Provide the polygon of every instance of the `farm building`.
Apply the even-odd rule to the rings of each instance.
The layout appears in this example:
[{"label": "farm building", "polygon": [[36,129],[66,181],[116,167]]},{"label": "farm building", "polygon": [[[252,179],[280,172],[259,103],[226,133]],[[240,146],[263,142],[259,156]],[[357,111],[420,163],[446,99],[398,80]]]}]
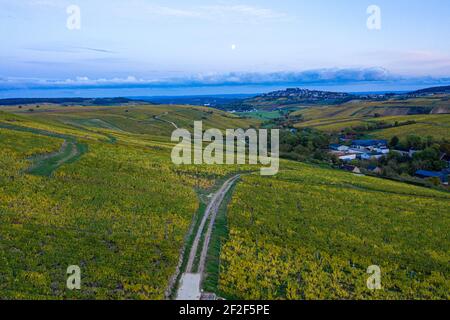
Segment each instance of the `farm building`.
[{"label": "farm building", "polygon": [[372,148],[387,148],[388,142],[387,144],[387,140],[354,140],[352,143],[352,147],[355,148],[361,149]]},{"label": "farm building", "polygon": [[340,168],[343,170],[357,174],[361,174],[361,170],[358,167],[350,165],[344,165]]},{"label": "farm building", "polygon": [[372,166],[367,167],[367,171],[369,171],[375,174],[381,174],[382,172],[382,168],[379,167],[374,165],[370,165]]},{"label": "farm building", "polygon": [[331,150],[344,152],[349,150],[349,147],[347,146],[336,144],[331,144],[330,147]]},{"label": "farm building", "polygon": [[355,160],[357,159],[357,155],[355,154],[346,154],[338,156],[339,159],[343,161],[350,161]]},{"label": "farm building", "polygon": [[364,160],[376,160],[380,159],[385,156],[385,154],[379,153],[365,153],[361,155],[361,159]]},{"label": "farm building", "polygon": [[413,150],[412,149],[408,151],[396,150],[392,150],[392,151],[401,155],[404,156],[411,158],[412,158],[414,154],[418,152],[419,151]]},{"label": "farm building", "polygon": [[449,174],[446,170],[440,171],[442,172],[432,171],[423,170],[419,170],[414,174],[418,177],[423,179],[438,178],[440,179],[441,183],[448,183],[448,178]]}]

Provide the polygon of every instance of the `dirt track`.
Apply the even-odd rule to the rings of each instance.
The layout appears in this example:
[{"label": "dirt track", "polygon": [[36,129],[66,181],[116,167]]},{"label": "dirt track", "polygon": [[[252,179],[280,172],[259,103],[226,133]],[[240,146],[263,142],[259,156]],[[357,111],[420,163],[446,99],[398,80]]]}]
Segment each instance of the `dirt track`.
[{"label": "dirt track", "polygon": [[[208,249],[212,232],[217,214],[225,196],[229,190],[240,176],[241,175],[236,175],[226,181],[218,191],[214,195],[207,207],[195,237],[190,253],[186,269],[181,279],[180,287],[177,294],[177,300],[196,300],[200,299],[201,291],[201,283],[203,276]],[[197,270],[194,270],[194,263],[199,249],[201,253]],[[200,248],[200,241],[203,233],[205,235],[203,244]],[[210,220],[208,226],[206,224],[209,218]]]},{"label": "dirt track", "polygon": [[154,117],[157,120],[167,123],[171,125],[176,129],[180,129],[179,128],[174,122],[168,120],[162,119],[161,120],[161,116],[169,115],[168,114],[168,112],[166,112],[162,114]]}]

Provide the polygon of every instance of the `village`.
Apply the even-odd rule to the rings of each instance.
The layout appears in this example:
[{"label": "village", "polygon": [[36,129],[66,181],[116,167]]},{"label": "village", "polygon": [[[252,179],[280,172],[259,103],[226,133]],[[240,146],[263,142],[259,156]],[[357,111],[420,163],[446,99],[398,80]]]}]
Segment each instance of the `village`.
[{"label": "village", "polygon": [[[371,139],[367,140],[358,140],[346,141],[345,139],[341,139],[342,144],[331,144],[329,147],[329,153],[335,156],[344,163],[341,167],[342,170],[348,171],[357,174],[361,174],[364,172],[355,164],[359,161],[364,161],[376,163],[379,160],[388,156],[391,152],[396,153],[404,157],[413,158],[414,154],[418,152],[417,150],[410,150],[406,151],[393,149],[388,148],[388,140],[375,140]],[[438,180],[443,186],[448,186],[449,182],[450,168],[450,157],[446,154],[442,154],[440,160],[447,162],[448,167],[440,171],[421,170],[417,170],[414,175],[415,177],[426,180]],[[380,175],[383,173],[383,169],[379,166],[371,164],[365,168],[365,171],[376,175]]]}]

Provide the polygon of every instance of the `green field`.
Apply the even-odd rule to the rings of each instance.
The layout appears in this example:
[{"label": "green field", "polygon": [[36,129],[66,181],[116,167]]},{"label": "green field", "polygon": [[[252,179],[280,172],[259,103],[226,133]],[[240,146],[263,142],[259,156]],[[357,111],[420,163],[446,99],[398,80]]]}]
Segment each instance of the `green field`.
[{"label": "green field", "polygon": [[251,125],[257,126],[260,121],[248,119],[243,119],[237,116],[224,112],[203,107],[152,105],[142,105],[93,107],[83,106],[64,107],[49,105],[38,108],[31,108],[35,111],[29,113],[28,109],[19,109],[16,107],[3,107],[0,109],[17,114],[26,116],[36,121],[41,120],[45,122],[52,121],[62,125],[106,132],[111,131],[118,133],[128,133],[167,137],[174,129],[173,125],[166,121],[174,122],[180,127],[188,129],[193,128],[193,121],[203,121],[206,128],[217,128],[222,129],[229,128],[245,128]]},{"label": "green field", "polygon": [[[252,299],[450,299],[450,239],[448,235],[450,224],[450,194],[374,178],[357,176],[347,173],[300,164],[284,163],[282,172],[274,178],[263,178],[257,175],[245,176],[237,187],[228,210],[229,238],[222,247],[219,285],[220,293],[227,298]],[[378,265],[382,272],[382,290],[372,291],[367,288],[366,281],[369,276],[366,271],[370,265]]]},{"label": "green field", "polygon": [[418,135],[424,137],[431,136],[437,139],[450,139],[450,114],[443,114],[441,115],[421,115],[415,116],[393,117],[382,118],[382,121],[389,123],[395,122],[410,121],[416,122],[415,124],[385,129],[373,132],[373,135],[380,138],[390,138],[394,136],[403,137],[410,135]]},{"label": "green field", "polygon": [[448,95],[418,98],[398,99],[394,98],[382,101],[376,101],[354,100],[339,105],[302,107],[302,109],[292,114],[295,115],[302,115],[305,120],[325,119],[336,118],[340,119],[345,118],[362,118],[371,117],[378,115],[383,117],[394,116],[403,116],[415,114],[446,114],[450,113],[450,104]]},{"label": "green field", "polygon": [[259,111],[257,112],[245,112],[235,113],[239,116],[243,117],[256,119],[264,121],[265,120],[271,120],[279,118],[281,114],[280,113],[279,111]]},{"label": "green field", "polygon": [[[206,108],[174,106],[66,107],[44,105],[32,112],[11,107],[0,113],[0,279],[0,299],[161,299],[173,297],[172,281],[182,252],[193,242],[188,230],[197,225],[209,195],[219,182],[232,174],[256,169],[248,166],[174,166],[169,157],[174,144],[169,141],[174,125],[191,129],[194,120],[203,120],[206,127],[230,128],[258,126],[261,122]],[[358,176],[283,160],[279,176],[265,178],[255,175],[244,175],[227,197],[231,204],[221,207],[209,253],[205,287],[227,298],[328,299],[412,298],[421,299],[449,299],[450,196],[446,193],[380,179]],[[366,268],[375,263],[383,269],[383,290],[371,293],[365,286]],[[78,264],[82,270],[82,290],[72,291],[66,289],[67,268]],[[421,121],[435,121],[431,117]]]},{"label": "green field", "polygon": [[[194,189],[211,187],[216,180],[238,169],[234,167],[176,166],[171,163],[170,124],[157,120],[147,128],[137,120],[130,119],[167,111],[141,108],[127,112],[128,116],[118,116],[125,108],[111,109],[100,108],[89,111],[67,110],[46,111],[16,115],[0,112],[0,279],[0,298],[5,299],[79,299],[162,299],[166,297],[169,283],[174,274],[187,232],[199,205]],[[220,112],[211,114],[208,110],[179,107],[164,116],[183,125],[188,123],[189,112],[207,117],[209,125],[234,126],[250,123]],[[80,265],[83,273],[83,285],[80,291],[66,290],[66,270],[69,265]],[[95,124],[107,122],[118,128],[93,127],[87,119],[99,119]],[[80,145],[86,147],[73,158],[68,156]],[[155,136],[145,132],[152,132],[162,127]],[[62,149],[65,140],[70,142]]]},{"label": "green field", "polygon": [[433,99],[415,99],[412,101],[406,101],[399,106],[400,102],[396,101],[379,103],[375,102],[367,102],[353,101],[342,105],[336,106],[308,107],[296,112],[292,113],[293,116],[303,116],[303,121],[296,123],[294,127],[301,128],[312,128],[331,133],[338,133],[344,130],[348,130],[367,127],[369,131],[372,126],[379,124],[399,124],[396,127],[378,130],[370,132],[370,136],[389,139],[395,136],[402,138],[414,134],[424,136],[431,136],[438,140],[450,138],[450,112],[437,114],[416,114],[408,115],[407,113],[416,108],[427,109],[434,105],[434,110],[445,111],[449,104],[444,101],[438,100],[438,102],[428,101]]}]

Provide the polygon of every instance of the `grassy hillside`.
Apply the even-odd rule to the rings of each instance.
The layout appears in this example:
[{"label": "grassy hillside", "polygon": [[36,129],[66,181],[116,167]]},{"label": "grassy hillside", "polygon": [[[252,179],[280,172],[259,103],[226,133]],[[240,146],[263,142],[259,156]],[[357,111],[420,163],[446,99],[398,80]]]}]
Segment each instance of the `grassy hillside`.
[{"label": "grassy hillside", "polygon": [[[161,299],[178,260],[178,255],[193,214],[197,207],[193,190],[195,180],[168,167],[167,160],[161,152],[120,145],[110,145],[86,140],[90,151],[75,163],[63,166],[48,178],[23,173],[30,164],[26,159],[29,154],[56,151],[59,147],[53,140],[16,131],[2,129],[0,145],[1,181],[0,218],[2,257],[0,265],[1,284],[0,285],[0,298],[142,298]],[[65,289],[65,269],[70,265],[80,265],[83,271],[83,289],[79,292],[71,292]],[[45,148],[36,149],[36,142],[43,144]],[[17,147],[19,141],[22,147]]]},{"label": "grassy hillside", "polygon": [[[444,193],[374,178],[355,176],[351,174],[299,164],[285,163],[282,171],[277,177],[265,178],[255,175],[245,176],[238,185],[228,210],[229,237],[222,248],[219,287],[224,296],[232,298],[255,299],[450,299],[449,265],[450,257],[450,240],[447,235],[450,225],[450,195]],[[381,266],[383,291],[371,291],[366,287],[367,268],[372,265]]]},{"label": "grassy hillside", "polygon": [[409,99],[402,101],[396,100],[380,102],[354,101],[337,106],[311,107],[305,108],[291,114],[292,117],[301,117],[302,121],[296,123],[294,127],[301,128],[314,128],[322,131],[331,132],[339,132],[345,129],[365,128],[372,130],[370,128],[380,124],[397,124],[396,128],[389,128],[369,133],[375,137],[386,138],[390,138],[395,135],[402,137],[413,134],[432,136],[437,139],[450,138],[450,104],[446,98],[440,97],[433,98],[419,98]]},{"label": "grassy hillside", "polygon": [[302,109],[293,115],[303,115],[305,120],[334,117],[338,118],[353,117],[357,118],[370,117],[375,115],[386,116],[411,115],[418,114],[427,114],[450,113],[450,103],[448,95],[427,97],[415,98],[394,98],[384,101],[376,101],[354,100],[339,105],[323,106],[318,106]]},{"label": "grassy hillside", "polygon": [[25,107],[21,109],[17,107],[2,107],[2,110],[29,117],[31,117],[35,120],[52,121],[75,127],[79,127],[93,131],[114,131],[118,133],[123,132],[135,134],[145,134],[155,136],[168,137],[175,128],[170,122],[174,122],[179,127],[189,129],[193,127],[193,121],[203,121],[205,128],[211,127],[220,129],[231,128],[246,128],[252,125],[256,127],[259,123],[257,120],[243,119],[226,112],[203,107],[179,106],[160,106],[148,105],[110,106],[96,107],[74,106],[66,107],[50,105],[45,105],[38,107]]},{"label": "grassy hillside", "polygon": [[271,111],[279,109],[289,109],[307,105],[329,105],[340,104],[354,99],[357,97],[347,93],[344,93],[321,91],[296,88],[287,88],[289,89],[271,92],[248,98],[222,106],[224,109],[231,110],[242,111],[256,109],[259,111]]},{"label": "grassy hillside", "polygon": [[[233,173],[253,169],[247,166],[174,166],[169,158],[173,144],[168,140],[175,125],[189,129],[195,120],[203,120],[206,127],[231,128],[259,125],[259,121],[241,118],[211,109],[177,106],[61,107],[46,105],[31,111],[7,107],[8,113],[0,112],[0,279],[0,298],[61,299],[73,298],[120,299],[163,299],[175,272],[186,237],[200,205],[196,192],[201,189],[204,197],[215,182]],[[289,162],[282,162],[282,172],[277,177],[265,178],[255,175],[243,176],[232,197],[227,216],[222,212],[219,238],[230,231],[220,252],[221,270],[215,269],[209,287],[218,276],[220,293],[227,297],[308,299],[313,298],[449,298],[449,226],[450,199],[448,194],[422,188]],[[369,293],[365,286],[366,268],[374,263],[382,266],[384,291]],[[79,265],[82,270],[82,288],[79,292],[66,290],[66,270],[69,265]],[[83,152],[73,153],[77,146],[83,146]]]},{"label": "grassy hillside", "polygon": [[[179,256],[192,220],[199,205],[194,189],[211,187],[215,180],[240,169],[236,167],[183,166],[179,167],[172,164],[170,157],[172,143],[169,142],[172,124],[151,118],[155,113],[182,126],[204,116],[209,125],[247,125],[244,121],[220,112],[185,107],[156,109],[146,107],[114,108],[100,107],[86,110],[52,107],[31,113],[16,115],[0,112],[0,279],[0,299],[94,298],[99,299],[163,299],[179,260]],[[79,292],[66,290],[66,270],[69,265],[79,265],[82,270],[82,288]],[[86,146],[84,152],[74,157],[68,157],[78,145]],[[148,127],[139,121],[149,121]]]},{"label": "grassy hillside", "polygon": [[450,138],[450,114],[440,114],[438,115],[418,115],[402,116],[372,117],[368,118],[348,117],[341,118],[337,117],[333,118],[322,118],[303,122],[296,124],[296,128],[314,128],[318,130],[329,132],[339,132],[345,129],[351,129],[366,126],[370,131],[370,127],[379,124],[399,124],[396,127],[378,130],[369,133],[375,137],[386,138],[390,138],[395,135],[399,137],[405,137],[409,135],[414,134],[425,136],[431,136],[437,139]]},{"label": "grassy hillside", "polygon": [[425,137],[427,136],[431,136],[437,139],[450,139],[450,114],[446,114],[444,115],[428,115],[416,116],[394,117],[384,118],[381,120],[389,123],[396,122],[414,121],[414,124],[398,127],[380,130],[373,132],[374,136],[382,138],[390,138],[394,136],[402,137],[413,134]]}]

